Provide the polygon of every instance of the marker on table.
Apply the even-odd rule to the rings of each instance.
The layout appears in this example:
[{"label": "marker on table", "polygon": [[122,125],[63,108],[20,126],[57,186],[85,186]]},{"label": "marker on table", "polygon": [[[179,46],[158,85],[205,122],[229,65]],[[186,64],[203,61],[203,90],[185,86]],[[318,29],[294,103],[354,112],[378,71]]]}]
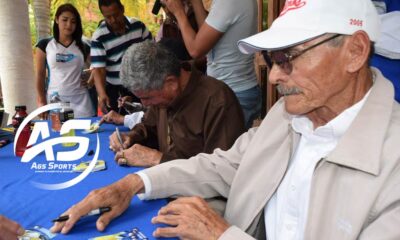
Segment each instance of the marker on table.
[{"label": "marker on table", "polygon": [[[81,217],[86,217],[96,215],[101,215],[103,213],[111,211],[111,207],[100,207],[102,208],[95,209],[91,211],[87,214]],[[69,217],[68,215],[63,215],[65,216],[61,216],[56,219],[53,219],[52,222],[61,222],[66,221],[70,218]]]}]

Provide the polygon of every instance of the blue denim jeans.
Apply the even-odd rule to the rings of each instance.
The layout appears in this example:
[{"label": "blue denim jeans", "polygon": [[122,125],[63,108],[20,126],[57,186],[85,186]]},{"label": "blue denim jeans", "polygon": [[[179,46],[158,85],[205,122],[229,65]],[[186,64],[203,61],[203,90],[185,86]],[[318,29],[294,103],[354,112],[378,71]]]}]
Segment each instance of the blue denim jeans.
[{"label": "blue denim jeans", "polygon": [[245,124],[246,129],[248,129],[252,127],[253,122],[256,118],[260,116],[261,106],[261,91],[258,85],[254,87],[244,91],[238,92],[234,92],[237,97],[242,108],[244,114]]}]

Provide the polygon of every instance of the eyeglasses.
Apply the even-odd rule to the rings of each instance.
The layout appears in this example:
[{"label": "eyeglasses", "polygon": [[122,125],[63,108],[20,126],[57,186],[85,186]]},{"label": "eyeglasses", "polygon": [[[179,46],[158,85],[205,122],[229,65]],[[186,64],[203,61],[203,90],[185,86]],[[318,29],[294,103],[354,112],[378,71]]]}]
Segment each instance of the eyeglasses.
[{"label": "eyeglasses", "polygon": [[306,52],[320,45],[340,36],[342,35],[340,34],[336,34],[332,36],[317,43],[299,51],[294,53],[291,53],[286,50],[287,51],[272,51],[274,52],[263,51],[261,52],[267,64],[270,69],[272,68],[273,64],[277,64],[285,73],[289,75],[292,71],[293,70],[293,66],[292,61]]}]

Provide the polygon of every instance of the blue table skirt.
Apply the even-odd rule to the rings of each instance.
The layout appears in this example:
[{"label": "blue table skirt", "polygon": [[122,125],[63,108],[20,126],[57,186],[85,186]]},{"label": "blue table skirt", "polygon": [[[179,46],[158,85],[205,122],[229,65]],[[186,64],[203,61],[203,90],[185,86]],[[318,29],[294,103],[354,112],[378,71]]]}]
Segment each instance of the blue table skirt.
[{"label": "blue table skirt", "polygon": [[[37,164],[45,164],[49,167],[43,151],[30,162],[22,163],[20,158],[13,155],[13,143],[0,149],[0,213],[20,223],[23,227],[28,228],[38,225],[48,228],[52,226],[51,220],[57,217],[74,204],[80,201],[92,190],[111,184],[126,175],[141,170],[138,168],[118,166],[114,160],[114,153],[109,150],[109,141],[108,136],[115,130],[115,126],[110,124],[103,124],[99,133],[100,143],[99,160],[105,160],[107,166],[106,170],[91,173],[83,180],[74,186],[60,190],[46,190],[35,187],[31,181],[54,184],[67,181],[76,177],[80,173],[62,172],[38,172],[33,169],[33,161]],[[68,235],[58,234],[55,239],[84,239],[118,232],[138,227],[149,239],[153,239],[152,233],[157,227],[151,223],[151,218],[156,215],[158,210],[167,203],[166,200],[142,201],[135,196],[129,208],[123,214],[113,221],[103,233],[97,231],[95,225],[96,217],[91,217],[81,220]],[[94,156],[88,156],[90,150],[96,151],[96,134],[85,135],[78,131],[76,135],[90,137],[90,146],[86,154],[81,160],[70,162],[53,162],[57,164],[78,164],[82,161],[90,161]],[[69,151],[74,148],[66,148],[58,144],[53,147],[55,155],[58,151]],[[119,127],[122,132],[129,130],[123,127]],[[58,137],[56,133],[51,133],[51,137]]]}]

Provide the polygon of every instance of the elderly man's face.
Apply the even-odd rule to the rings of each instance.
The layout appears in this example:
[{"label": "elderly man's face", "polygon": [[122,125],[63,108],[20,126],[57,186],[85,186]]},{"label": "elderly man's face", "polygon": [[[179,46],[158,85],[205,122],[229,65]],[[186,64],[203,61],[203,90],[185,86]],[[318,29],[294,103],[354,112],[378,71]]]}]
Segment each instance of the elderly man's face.
[{"label": "elderly man's face", "polygon": [[164,85],[164,87],[160,90],[141,90],[132,92],[141,100],[141,101],[144,106],[168,107],[171,103],[177,96],[179,92],[174,89],[176,88],[171,88],[169,87]]},{"label": "elderly man's face", "polygon": [[[308,114],[319,110],[325,107],[329,107],[334,104],[336,99],[340,99],[341,94],[346,94],[345,89],[349,86],[350,82],[345,80],[343,64],[340,57],[343,52],[340,47],[333,47],[325,43],[306,52],[291,62],[292,67],[290,72],[286,69],[275,64],[272,68],[269,77],[270,82],[277,85],[278,90],[284,97],[285,103],[285,107],[288,113],[296,115]],[[286,51],[294,54],[298,51],[324,40],[326,36],[321,37],[306,43],[292,48]]]},{"label": "elderly man's face", "polygon": [[125,27],[124,10],[121,8],[115,3],[114,3],[109,6],[103,6],[101,7],[101,11],[107,24],[111,27],[114,32],[119,32],[123,31]]},{"label": "elderly man's face", "polygon": [[136,96],[141,100],[142,104],[146,107],[151,106],[155,106],[164,107],[168,106],[170,102],[168,96],[167,98],[163,90],[151,90],[149,91],[134,91],[135,96]]}]

